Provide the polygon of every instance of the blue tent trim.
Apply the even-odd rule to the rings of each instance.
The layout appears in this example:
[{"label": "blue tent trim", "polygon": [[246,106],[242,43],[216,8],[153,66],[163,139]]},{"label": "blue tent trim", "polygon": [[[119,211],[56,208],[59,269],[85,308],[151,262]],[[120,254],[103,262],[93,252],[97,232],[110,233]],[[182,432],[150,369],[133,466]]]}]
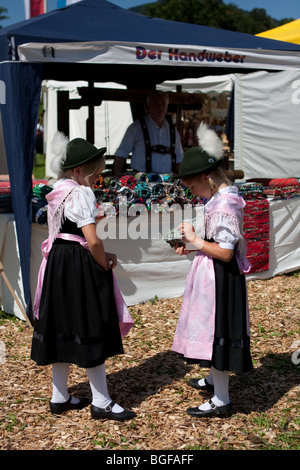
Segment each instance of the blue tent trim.
[{"label": "blue tent trim", "polygon": [[39,107],[42,76],[42,67],[38,65],[26,64],[21,68],[17,63],[8,62],[0,65],[0,78],[6,85],[5,103],[1,105],[1,111],[3,130],[6,148],[7,162],[10,179],[12,198],[17,234],[25,300],[27,307],[27,314],[31,322],[30,273],[30,259],[32,212],[31,206],[32,192],[32,178],[34,146]]}]

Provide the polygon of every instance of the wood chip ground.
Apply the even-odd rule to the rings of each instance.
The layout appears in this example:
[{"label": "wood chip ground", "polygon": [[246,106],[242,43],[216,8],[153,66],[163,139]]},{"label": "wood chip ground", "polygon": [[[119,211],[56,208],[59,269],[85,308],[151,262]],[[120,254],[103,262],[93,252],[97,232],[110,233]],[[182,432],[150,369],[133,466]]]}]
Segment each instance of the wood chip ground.
[{"label": "wood chip ground", "polygon": [[[91,419],[89,407],[79,411],[71,411],[58,417],[52,416],[49,411],[49,399],[51,395],[51,367],[37,367],[30,359],[31,331],[22,320],[2,320],[0,327],[0,450],[138,450],[224,450],[299,449],[299,361],[300,277],[295,273],[273,278],[269,280],[248,282],[251,325],[251,343],[254,371],[244,376],[230,375],[230,393],[235,413],[229,418],[197,419],[186,415],[186,408],[198,405],[209,397],[189,387],[187,383],[189,378],[205,376],[208,370],[184,364],[171,349],[182,298],[155,300],[130,308],[135,321],[135,326],[124,340],[125,355],[107,360],[107,376],[109,391],[112,398],[125,407],[132,408],[138,416],[131,421],[120,423],[108,420],[96,421]],[[91,396],[86,372],[72,365],[69,381],[70,392],[78,396]]]}]

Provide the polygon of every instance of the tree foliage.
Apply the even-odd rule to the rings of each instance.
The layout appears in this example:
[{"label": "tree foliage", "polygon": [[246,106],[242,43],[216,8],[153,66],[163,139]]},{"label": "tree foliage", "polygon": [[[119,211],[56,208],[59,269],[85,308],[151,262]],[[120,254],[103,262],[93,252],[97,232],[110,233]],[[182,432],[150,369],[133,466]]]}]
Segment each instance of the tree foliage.
[{"label": "tree foliage", "polygon": [[269,16],[263,8],[255,8],[251,11],[246,11],[239,8],[233,3],[228,4],[224,4],[222,0],[158,0],[160,1],[150,3],[130,9],[147,16],[160,18],[169,20],[202,25],[238,32],[252,34],[256,34],[279,26],[293,20],[293,18],[286,18],[278,21]]},{"label": "tree foliage", "polygon": [[[7,14],[7,9],[3,7],[0,6],[0,22],[6,19],[10,19],[9,18],[6,14]],[[1,24],[0,23],[0,28],[2,28]]]}]

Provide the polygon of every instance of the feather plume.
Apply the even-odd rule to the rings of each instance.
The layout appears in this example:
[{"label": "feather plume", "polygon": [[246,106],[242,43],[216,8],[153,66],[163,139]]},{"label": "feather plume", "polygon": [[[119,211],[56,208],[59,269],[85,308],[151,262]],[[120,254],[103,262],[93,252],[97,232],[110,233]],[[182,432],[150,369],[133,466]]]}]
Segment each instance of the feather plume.
[{"label": "feather plume", "polygon": [[197,132],[198,142],[199,146],[206,152],[210,155],[214,157],[218,160],[222,158],[223,154],[223,147],[222,142],[214,130],[208,128],[207,124],[202,122],[198,128]]},{"label": "feather plume", "polygon": [[51,149],[53,157],[50,165],[53,172],[57,175],[60,173],[62,164],[66,158],[67,150],[67,146],[69,142],[68,138],[62,133],[58,131],[54,134],[54,135],[53,139],[51,143]]}]

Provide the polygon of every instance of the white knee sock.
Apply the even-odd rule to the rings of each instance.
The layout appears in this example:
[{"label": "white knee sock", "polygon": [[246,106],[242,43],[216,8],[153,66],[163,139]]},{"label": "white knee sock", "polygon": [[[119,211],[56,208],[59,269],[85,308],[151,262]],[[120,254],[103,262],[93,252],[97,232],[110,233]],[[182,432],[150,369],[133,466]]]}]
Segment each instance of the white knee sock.
[{"label": "white knee sock", "polygon": [[[69,363],[56,363],[52,365],[52,386],[53,384],[51,402],[56,403],[62,403],[68,400],[70,395],[69,394],[67,385],[70,365]],[[72,397],[72,403],[74,404],[78,403],[79,399],[75,397]]]},{"label": "white knee sock", "polygon": [[[206,382],[207,380],[208,384],[213,385],[213,380],[211,368],[209,374],[206,378]],[[204,379],[199,379],[198,383],[199,383],[200,386],[205,386],[205,379],[203,378]]]},{"label": "white knee sock", "polygon": [[[214,395],[212,398],[213,403],[217,406],[224,406],[230,403],[229,392],[229,371],[220,371],[211,366],[211,372],[213,380],[214,388]],[[200,410],[206,410],[211,407],[208,401],[199,407]]]},{"label": "white knee sock", "polygon": [[[91,389],[92,393],[92,404],[100,408],[104,408],[108,406],[112,400],[109,395],[107,388],[106,373],[105,367],[105,363],[98,366],[91,368],[86,369]],[[112,407],[112,411],[117,413],[123,411],[123,408],[116,404]]]}]

